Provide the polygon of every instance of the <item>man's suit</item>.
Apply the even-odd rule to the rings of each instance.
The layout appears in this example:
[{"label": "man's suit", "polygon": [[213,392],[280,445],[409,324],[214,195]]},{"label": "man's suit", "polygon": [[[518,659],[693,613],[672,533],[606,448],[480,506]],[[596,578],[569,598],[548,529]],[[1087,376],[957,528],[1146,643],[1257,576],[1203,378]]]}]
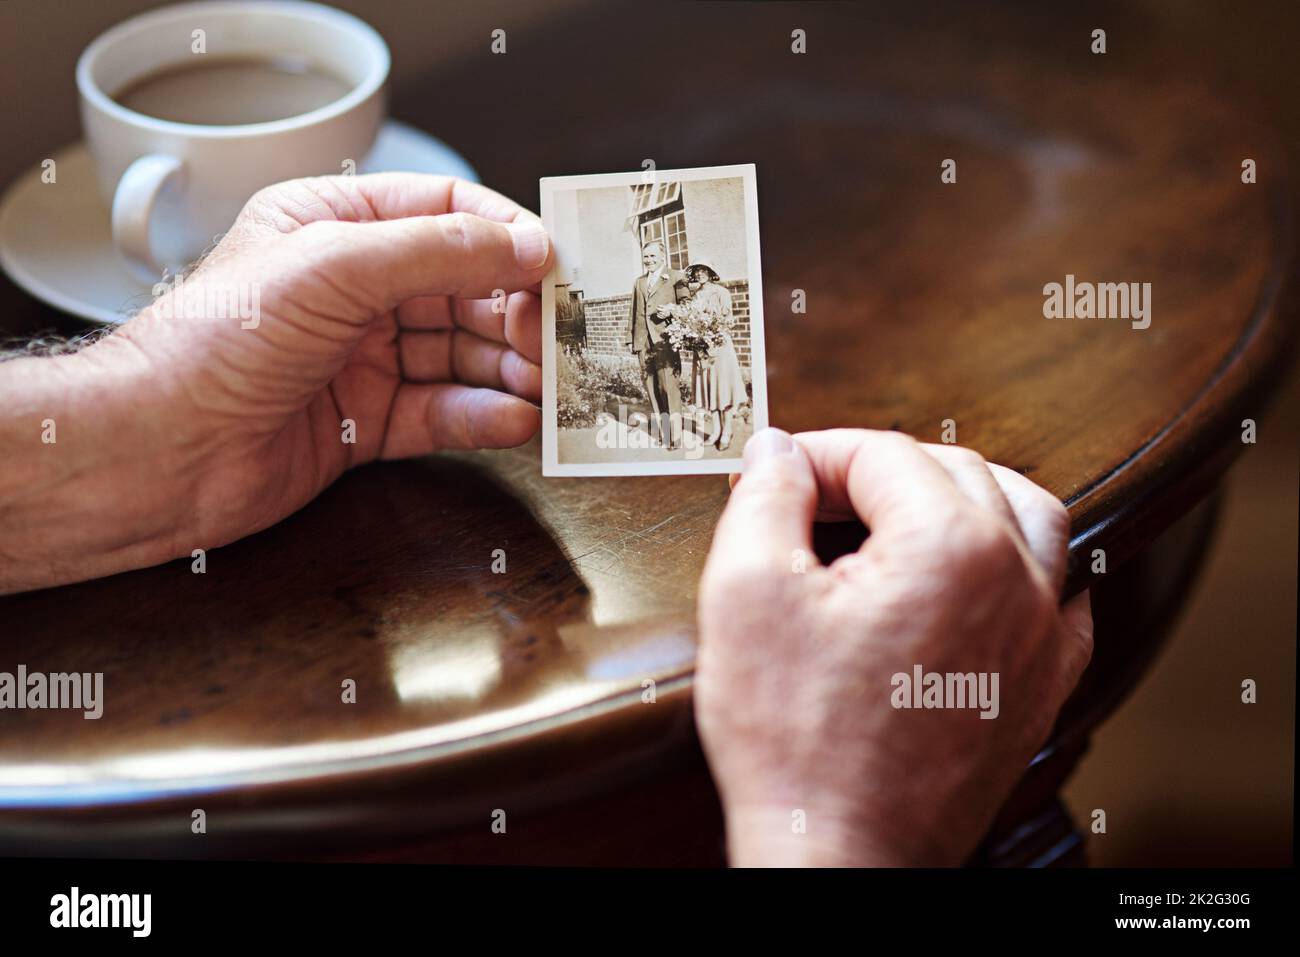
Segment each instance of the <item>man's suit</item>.
[{"label": "man's suit", "polygon": [[631,340],[628,344],[640,363],[645,384],[655,413],[680,414],[681,398],[678,383],[681,366],[681,358],[662,331],[671,318],[659,319],[655,313],[660,305],[673,305],[688,295],[683,272],[664,267],[652,286],[645,275],[638,277],[634,285],[631,307]]}]

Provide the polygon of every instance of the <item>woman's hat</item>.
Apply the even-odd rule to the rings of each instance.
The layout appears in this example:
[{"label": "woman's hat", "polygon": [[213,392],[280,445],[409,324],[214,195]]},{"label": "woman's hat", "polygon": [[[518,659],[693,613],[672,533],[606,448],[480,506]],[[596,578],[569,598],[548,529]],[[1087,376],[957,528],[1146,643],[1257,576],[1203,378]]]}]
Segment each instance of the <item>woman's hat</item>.
[{"label": "woman's hat", "polygon": [[687,277],[692,277],[696,269],[702,269],[707,271],[712,282],[721,282],[720,275],[710,266],[706,263],[702,262],[697,262],[687,266],[684,271]]}]

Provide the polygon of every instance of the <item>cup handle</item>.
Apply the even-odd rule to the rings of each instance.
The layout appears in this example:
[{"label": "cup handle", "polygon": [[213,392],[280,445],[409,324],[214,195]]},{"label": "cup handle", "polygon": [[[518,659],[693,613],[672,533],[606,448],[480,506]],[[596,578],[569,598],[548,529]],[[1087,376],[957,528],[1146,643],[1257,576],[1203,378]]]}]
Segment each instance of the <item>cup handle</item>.
[{"label": "cup handle", "polygon": [[163,267],[154,259],[150,239],[150,222],[157,197],[168,181],[182,170],[183,164],[179,159],[163,154],[149,154],[135,160],[122,175],[115,192],[112,207],[112,229],[115,246],[131,268],[146,282],[156,282],[163,273]]}]

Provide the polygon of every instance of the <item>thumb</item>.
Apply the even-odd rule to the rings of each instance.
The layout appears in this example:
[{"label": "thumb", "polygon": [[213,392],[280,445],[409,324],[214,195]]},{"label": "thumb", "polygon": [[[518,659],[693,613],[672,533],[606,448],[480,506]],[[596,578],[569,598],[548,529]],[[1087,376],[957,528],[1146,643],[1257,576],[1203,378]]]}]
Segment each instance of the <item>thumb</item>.
[{"label": "thumb", "polygon": [[479,299],[492,297],[498,289],[508,293],[535,286],[549,271],[553,257],[550,240],[539,219],[522,215],[517,221],[504,224],[461,211],[447,214],[358,223],[337,221],[313,223],[294,233],[292,239],[307,249],[301,251],[334,283],[363,294],[366,302],[384,311],[415,297],[440,295]]},{"label": "thumb", "polygon": [[814,563],[811,526],[818,500],[818,486],[812,465],[803,449],[784,431],[770,427],[754,435],[745,446],[743,472],[717,525],[706,571],[727,568],[758,569],[789,572],[795,552],[802,550],[810,564]]}]

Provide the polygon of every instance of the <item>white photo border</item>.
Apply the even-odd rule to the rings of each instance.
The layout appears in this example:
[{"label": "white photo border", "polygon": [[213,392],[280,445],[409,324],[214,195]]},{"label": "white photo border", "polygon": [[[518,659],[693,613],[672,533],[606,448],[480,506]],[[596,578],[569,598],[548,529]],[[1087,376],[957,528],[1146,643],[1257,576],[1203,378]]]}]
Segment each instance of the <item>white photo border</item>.
[{"label": "white photo border", "polygon": [[[749,296],[751,400],[754,434],[768,426],[768,409],[764,309],[758,211],[756,164],[749,164],[540,178],[540,217],[554,241],[554,194],[561,191],[640,185],[652,174],[654,183],[664,180],[683,181],[739,178],[743,180]],[[650,463],[558,463],[557,393],[556,389],[557,349],[555,314],[555,268],[542,282],[543,392],[542,421],[542,475],[549,477],[709,474],[740,473],[743,462],[740,454],[730,458]]]}]

